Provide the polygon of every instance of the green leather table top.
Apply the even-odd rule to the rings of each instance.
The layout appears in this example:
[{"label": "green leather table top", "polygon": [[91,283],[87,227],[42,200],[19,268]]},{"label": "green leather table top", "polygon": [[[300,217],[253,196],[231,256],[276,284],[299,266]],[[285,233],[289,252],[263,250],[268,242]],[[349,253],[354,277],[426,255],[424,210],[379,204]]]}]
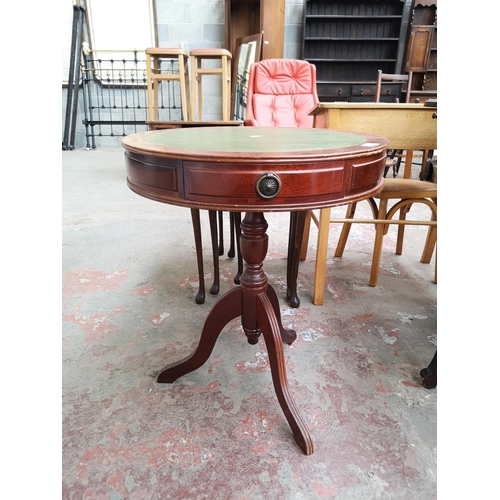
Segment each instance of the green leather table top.
[{"label": "green leather table top", "polygon": [[144,140],[149,144],[166,148],[208,152],[255,153],[285,153],[330,150],[347,148],[364,144],[366,140],[364,136],[353,133],[321,129],[280,128],[264,127],[202,127],[198,128],[171,129],[144,136]]}]

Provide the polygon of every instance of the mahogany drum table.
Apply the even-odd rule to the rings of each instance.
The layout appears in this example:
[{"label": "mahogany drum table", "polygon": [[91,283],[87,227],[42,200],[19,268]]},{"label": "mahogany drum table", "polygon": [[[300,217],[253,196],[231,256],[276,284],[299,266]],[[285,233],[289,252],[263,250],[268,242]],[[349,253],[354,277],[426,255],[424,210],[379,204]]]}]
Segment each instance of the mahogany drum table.
[{"label": "mahogany drum table", "polygon": [[307,456],[314,451],[312,438],[294,402],[288,386],[282,341],[291,345],[297,337],[296,331],[283,328],[277,294],[267,280],[262,266],[268,249],[267,223],[263,212],[284,211],[298,212],[356,202],[381,192],[388,140],[378,136],[323,129],[239,127],[198,127],[145,132],[125,137],[121,142],[125,150],[128,187],[139,195],[161,202],[191,208],[246,213],[241,225],[240,245],[245,267],[239,286],[229,291],[218,300],[206,319],[198,345],[192,354],[162,369],[157,378],[157,383],[171,383],[180,377],[200,367],[208,360],[219,334],[228,322],[240,316],[243,329],[250,344],[256,344],[262,332],[268,353],[273,383],[278,400],[298,444]]}]

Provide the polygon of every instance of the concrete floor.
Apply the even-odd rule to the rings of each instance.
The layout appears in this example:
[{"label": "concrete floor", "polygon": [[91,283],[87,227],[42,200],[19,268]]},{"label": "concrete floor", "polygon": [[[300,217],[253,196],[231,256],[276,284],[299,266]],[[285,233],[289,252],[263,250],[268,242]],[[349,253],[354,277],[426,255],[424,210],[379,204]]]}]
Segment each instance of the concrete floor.
[{"label": "concrete floor", "polygon": [[[158,385],[153,376],[160,368],[190,353],[197,344],[204,320],[217,298],[209,294],[204,305],[195,305],[198,276],[189,210],[142,199],[127,188],[122,148],[105,147],[90,151],[79,149],[62,153],[63,180],[63,395],[62,496],[64,500],[179,499],[263,500],[302,499],[394,499],[417,500],[437,498],[437,389],[424,389],[418,373],[432,359],[437,343],[437,287],[433,282],[434,264],[419,263],[426,227],[408,227],[403,256],[394,255],[394,229],[386,236],[378,287],[367,286],[374,230],[370,225],[355,225],[342,260],[332,257],[340,229],[332,225],[324,306],[312,305],[316,228],[311,229],[308,259],[301,263],[298,281],[301,307],[293,310],[284,302],[288,221],[288,213],[268,213],[269,252],[263,267],[280,297],[284,324],[298,331],[297,342],[284,347],[290,390],[315,442],[315,453],[306,457],[295,442],[274,393],[264,342],[249,346],[237,320],[227,325],[206,365],[169,385]],[[232,287],[237,263],[221,256],[221,294]],[[207,285],[211,285],[211,262],[208,233],[208,215],[202,211]]]}]

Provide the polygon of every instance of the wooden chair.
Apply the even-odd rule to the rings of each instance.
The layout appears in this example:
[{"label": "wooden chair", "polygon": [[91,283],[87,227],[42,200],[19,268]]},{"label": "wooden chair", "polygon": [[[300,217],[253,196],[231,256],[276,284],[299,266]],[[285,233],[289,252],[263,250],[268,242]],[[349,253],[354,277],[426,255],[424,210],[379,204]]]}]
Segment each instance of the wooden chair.
[{"label": "wooden chair", "polygon": [[383,83],[401,83],[405,87],[401,90],[405,92],[405,102],[409,104],[410,100],[412,77],[413,75],[411,71],[406,74],[387,74],[382,72],[382,70],[378,70],[377,74],[375,96],[375,102],[381,102],[381,98],[384,96],[389,96],[389,102],[400,102],[398,97],[392,97],[390,89],[383,91]]},{"label": "wooden chair", "polygon": [[[308,112],[319,102],[316,86],[316,67],[306,61],[290,59],[267,59],[253,64],[250,69],[245,126],[276,127],[290,127],[313,128],[314,118]],[[297,293],[297,281],[300,247],[306,215],[306,211],[301,212],[291,212],[287,266],[287,288],[286,297],[292,307],[299,307],[300,303]]]},{"label": "wooden chair", "polygon": [[[198,110],[198,120],[202,122],[202,103],[203,91],[202,80],[204,76],[211,75],[220,75],[222,88],[222,121],[229,121],[231,115],[230,111],[231,95],[231,65],[232,53],[225,49],[210,48],[200,48],[190,50],[191,68],[191,120],[195,121],[195,111]],[[211,65],[212,62],[221,63],[217,66]],[[208,61],[208,65],[203,65],[204,61]]]},{"label": "wooden chair", "polygon": [[[405,225],[429,225],[429,229],[421,258],[421,263],[429,263],[435,247],[437,238],[437,184],[419,180],[395,178],[390,178],[385,180],[383,191],[369,200],[374,219],[363,222],[375,222],[376,229],[369,284],[374,287],[377,285],[383,242],[383,237],[387,234],[389,227],[388,221],[394,224],[398,224],[396,251],[397,256],[402,254]],[[342,257],[350,230],[353,222],[361,223],[360,220],[353,221],[357,203],[353,203],[348,206],[346,217],[335,253],[335,257]],[[406,216],[414,203],[421,203],[427,205],[431,211],[431,221],[422,221],[406,220]],[[399,211],[399,220],[394,222],[393,218]],[[395,201],[389,209],[389,201]],[[374,200],[379,200],[378,208]],[[433,281],[437,282],[436,274]]]},{"label": "wooden chair", "polygon": [[[405,91],[405,102],[410,103],[410,98],[412,79],[412,73],[411,71],[406,74],[391,74],[383,73],[382,70],[378,70],[376,79],[375,100],[376,103],[381,102],[381,98],[385,95],[389,102],[400,103],[399,94]],[[384,178],[392,167],[393,177],[397,176],[401,164],[403,152],[402,150],[389,150],[384,174]],[[389,87],[384,91],[383,82],[401,84],[401,92],[398,92],[396,97],[393,96]]]},{"label": "wooden chair", "polygon": [[162,82],[177,82],[179,86],[179,90],[181,103],[182,119],[185,121],[189,120],[190,109],[189,94],[189,85],[188,66],[189,54],[185,50],[177,48],[151,47],[146,49],[146,69],[148,108],[148,121],[153,122],[160,122],[159,111],[161,106],[159,96],[159,88]]},{"label": "wooden chair", "polygon": [[[405,225],[427,225],[429,228],[421,259],[422,263],[429,263],[435,248],[437,239],[437,184],[419,180],[410,179],[411,170],[405,164],[405,178],[385,178],[383,192],[368,200],[373,214],[373,219],[354,219],[356,207],[355,203],[348,205],[346,216],[342,219],[331,219],[331,208],[321,209],[318,219],[312,211],[308,212],[305,222],[300,259],[306,259],[310,225],[312,219],[318,227],[318,234],[313,301],[314,305],[322,305],[324,300],[324,288],[329,227],[330,223],[344,223],[335,253],[335,257],[342,257],[352,223],[366,223],[375,224],[375,238],[369,283],[371,287],[377,285],[382,248],[383,238],[387,233],[390,224],[398,224],[398,233],[396,253],[401,254],[402,250]],[[399,149],[414,148],[417,143],[433,145],[437,143],[437,126],[431,116],[438,115],[430,110],[425,110],[422,105],[373,103],[333,104],[329,107],[334,117],[326,121],[326,125],[338,124],[340,129],[371,133],[389,138],[389,147],[393,144]],[[430,220],[407,220],[406,215],[414,203],[423,203],[431,209]],[[380,120],[383,116],[391,117],[392,121],[386,123]],[[434,275],[434,281],[437,282],[437,266]],[[399,212],[399,220],[392,218]],[[342,111],[346,117],[342,119]],[[394,204],[389,207],[391,200]]]}]

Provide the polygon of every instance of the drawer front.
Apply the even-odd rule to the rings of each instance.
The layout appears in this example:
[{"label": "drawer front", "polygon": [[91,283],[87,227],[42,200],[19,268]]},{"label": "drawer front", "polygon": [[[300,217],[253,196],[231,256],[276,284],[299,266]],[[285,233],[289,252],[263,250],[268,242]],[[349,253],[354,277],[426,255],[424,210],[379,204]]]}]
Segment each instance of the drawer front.
[{"label": "drawer front", "polygon": [[351,94],[353,97],[364,96],[372,97],[374,101],[376,90],[376,86],[372,84],[354,84],[353,86],[352,84]]},{"label": "drawer front", "polygon": [[[242,168],[237,165],[223,165],[201,162],[186,162],[184,164],[185,181],[185,199],[193,201],[211,203],[219,202],[236,205],[241,204],[268,205],[296,204],[308,201],[309,197],[313,196],[315,200],[332,200],[342,198],[344,189],[344,178],[345,174],[343,161],[335,162],[316,163],[312,165],[295,166],[291,165],[273,166],[270,170],[256,169],[246,167]],[[281,185],[276,195],[267,199],[260,196],[257,190],[257,184],[261,176],[270,173],[277,176]]]},{"label": "drawer front", "polygon": [[391,83],[389,84],[382,84],[381,92],[381,96],[380,98],[381,102],[394,102],[397,98],[401,103],[402,95],[402,83]]},{"label": "drawer front", "polygon": [[[376,94],[376,84],[357,84],[352,86],[352,102],[374,102]],[[402,83],[387,83],[389,84],[382,83],[380,102],[397,102],[396,100],[401,101],[401,95]]]},{"label": "drawer front", "polygon": [[350,96],[351,94],[351,84],[326,83],[317,83],[317,89],[318,95],[339,98],[339,100]]}]

